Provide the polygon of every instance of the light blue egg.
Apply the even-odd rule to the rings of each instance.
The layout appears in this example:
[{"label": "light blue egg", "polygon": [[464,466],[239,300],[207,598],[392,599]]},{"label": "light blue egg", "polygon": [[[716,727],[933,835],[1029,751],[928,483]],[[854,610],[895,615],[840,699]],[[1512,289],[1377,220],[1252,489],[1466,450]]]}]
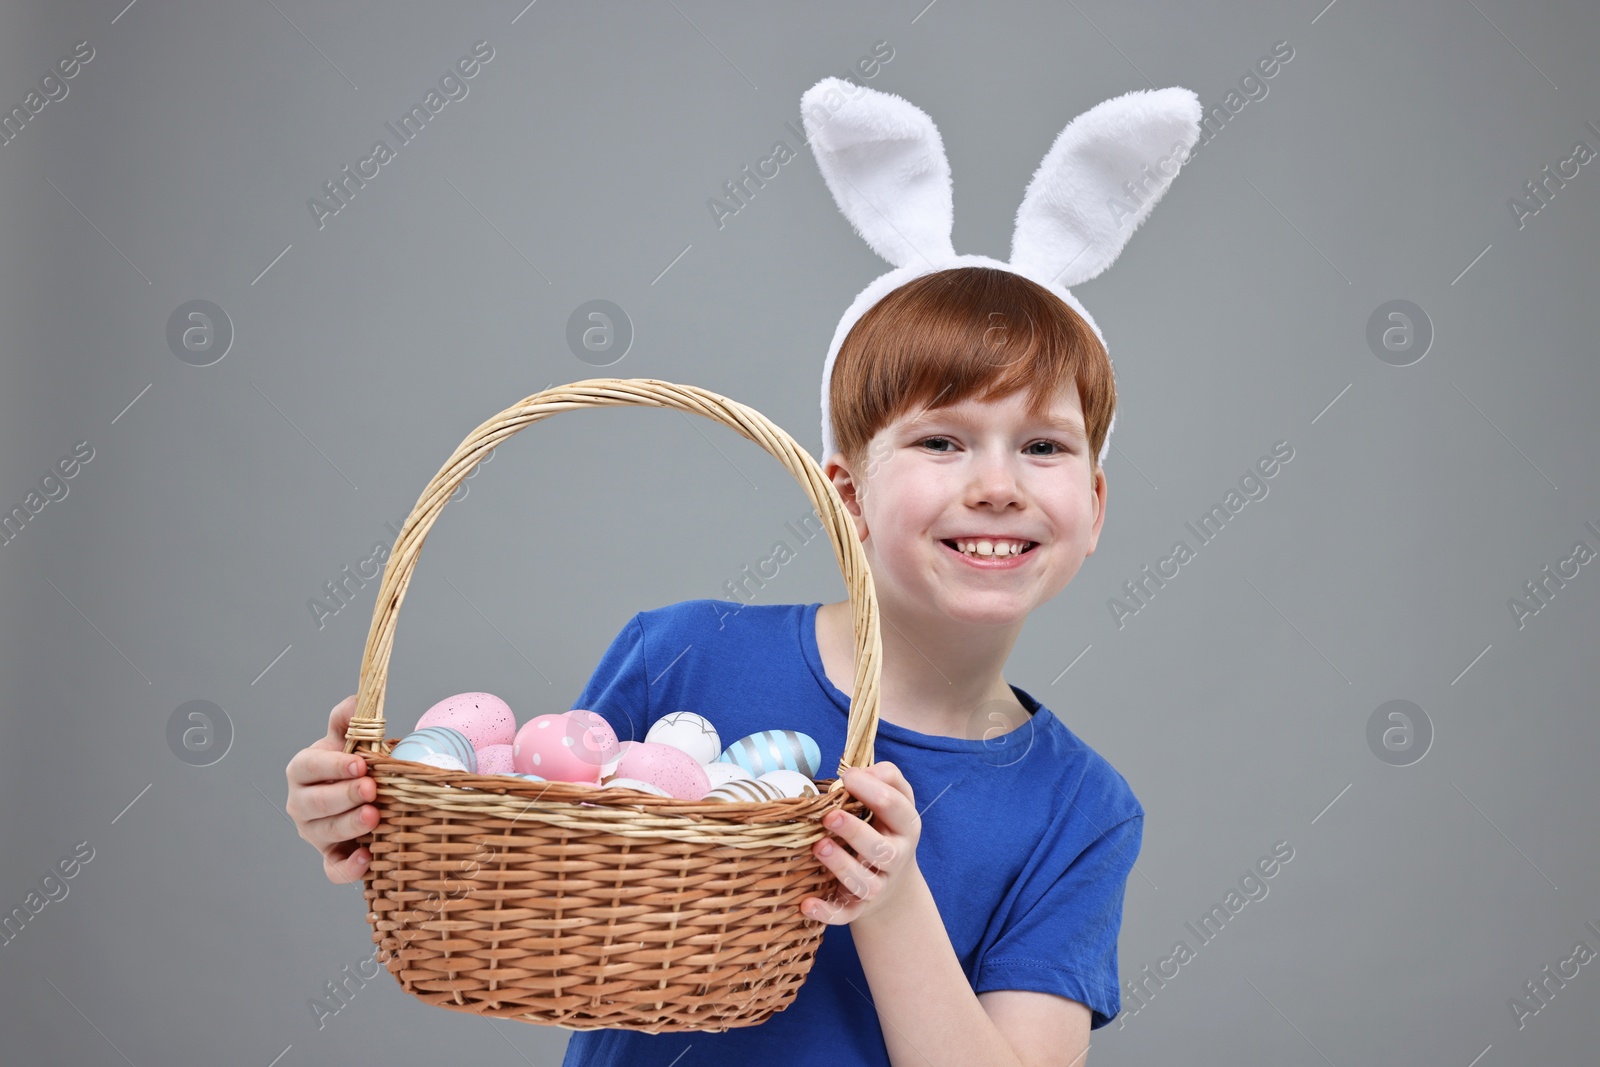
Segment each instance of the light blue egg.
[{"label": "light blue egg", "polygon": [[754,776],[781,769],[797,771],[814,779],[821,764],[820,749],[815,740],[808,735],[797,731],[784,729],[772,729],[754,733],[730,744],[721,755],[720,761],[740,766]]},{"label": "light blue egg", "polygon": [[508,776],[513,776],[533,781],[546,781],[546,779],[538,775],[513,772]]},{"label": "light blue egg", "polygon": [[464,734],[454,728],[442,726],[433,726],[416,731],[402,738],[389,753],[392,758],[406,760],[416,760],[419,756],[431,753],[441,753],[453,756],[462,762],[469,773],[478,773],[477,755],[470,742]]}]

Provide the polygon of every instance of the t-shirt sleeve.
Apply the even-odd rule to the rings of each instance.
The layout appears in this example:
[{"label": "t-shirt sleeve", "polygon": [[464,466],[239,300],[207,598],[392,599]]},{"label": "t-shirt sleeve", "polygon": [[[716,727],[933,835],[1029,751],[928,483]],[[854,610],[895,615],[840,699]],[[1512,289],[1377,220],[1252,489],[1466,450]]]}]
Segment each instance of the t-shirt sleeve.
[{"label": "t-shirt sleeve", "polygon": [[595,711],[610,723],[619,741],[644,741],[650,720],[648,672],[645,656],[645,636],[640,617],[637,613],[622,629],[606,650],[572,708]]},{"label": "t-shirt sleeve", "polygon": [[1142,846],[1142,813],[1125,819],[1094,840],[1022,911],[1021,918],[999,937],[982,959],[974,986],[975,993],[1006,989],[1048,992],[1083,1003],[1092,1010],[1091,1030],[1108,1024],[1120,1010],[1117,949],[1126,881]]}]

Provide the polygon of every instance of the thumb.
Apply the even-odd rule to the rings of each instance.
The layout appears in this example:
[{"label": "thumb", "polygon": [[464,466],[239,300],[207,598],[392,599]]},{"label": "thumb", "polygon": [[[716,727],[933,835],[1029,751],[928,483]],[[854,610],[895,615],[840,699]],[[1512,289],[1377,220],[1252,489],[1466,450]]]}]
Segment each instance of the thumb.
[{"label": "thumb", "polygon": [[323,747],[343,748],[347,729],[355,711],[358,699],[357,694],[351,694],[345,698],[330,711],[328,733],[321,743]]}]

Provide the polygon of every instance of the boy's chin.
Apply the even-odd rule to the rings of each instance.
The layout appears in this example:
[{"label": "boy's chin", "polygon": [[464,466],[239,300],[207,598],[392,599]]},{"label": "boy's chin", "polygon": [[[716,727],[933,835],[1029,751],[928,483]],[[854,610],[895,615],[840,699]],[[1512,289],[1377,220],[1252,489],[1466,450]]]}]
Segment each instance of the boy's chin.
[{"label": "boy's chin", "polygon": [[971,626],[990,626],[1001,627],[1019,624],[1037,607],[1032,598],[1020,593],[997,593],[981,594],[946,598],[936,605],[940,614],[952,623]]}]

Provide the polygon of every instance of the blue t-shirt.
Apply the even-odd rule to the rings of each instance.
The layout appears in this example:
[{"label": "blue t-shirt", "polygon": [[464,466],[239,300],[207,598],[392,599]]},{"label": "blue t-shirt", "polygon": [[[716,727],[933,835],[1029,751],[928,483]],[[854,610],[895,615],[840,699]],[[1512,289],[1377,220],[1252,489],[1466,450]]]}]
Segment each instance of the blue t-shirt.
[{"label": "blue t-shirt", "polygon": [[[1005,989],[1043,991],[1081,1002],[1092,1009],[1092,1029],[1106,1025],[1120,1011],[1117,948],[1125,883],[1140,850],[1144,810],[1123,777],[1031,695],[1010,686],[1031,717],[1002,737],[970,739],[922,734],[879,719],[873,759],[896,764],[911,785],[922,821],[916,859],[974,993]],[[822,751],[821,779],[839,776],[850,699],[826,677],[815,636],[816,604],[749,605],[703,598],[636,614],[611,644],[574,707],[594,710],[609,720],[620,740],[642,740],[657,718],[682,709],[706,716],[725,744],[766,728],[791,728],[811,735]],[[826,926],[811,970],[790,1005],[761,1024],[718,1032],[646,1033],[617,1029],[572,1032],[562,1067],[667,1067],[692,1046],[695,1067],[747,1066],[889,1067],[886,1045],[848,924]]]}]

